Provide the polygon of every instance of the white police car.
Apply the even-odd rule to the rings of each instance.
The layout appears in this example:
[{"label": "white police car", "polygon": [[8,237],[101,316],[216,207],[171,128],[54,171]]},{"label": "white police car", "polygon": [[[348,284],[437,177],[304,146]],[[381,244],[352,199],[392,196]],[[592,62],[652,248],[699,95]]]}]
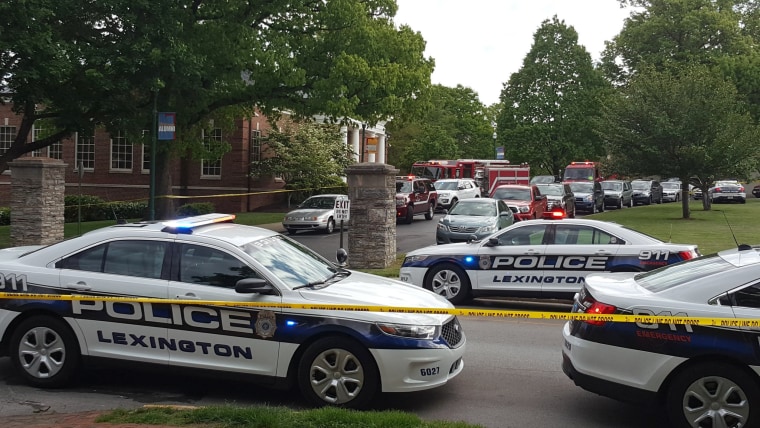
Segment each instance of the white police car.
[{"label": "white police car", "polygon": [[739,248],[669,266],[648,273],[594,274],[587,276],[585,286],[576,297],[573,311],[597,314],[619,314],[649,316],[673,316],[679,318],[713,318],[697,325],[680,323],[572,321],[564,325],[563,371],[579,386],[592,392],[620,400],[662,406],[662,415],[670,418],[661,426],[698,428],[715,427],[760,427],[760,247],[739,246]]},{"label": "white police car", "polygon": [[472,297],[491,296],[512,296],[542,298],[562,298],[571,299],[584,283],[586,275],[592,272],[641,272],[699,256],[698,246],[666,243],[618,224],[596,220],[574,219],[521,221],[480,241],[431,246],[408,252],[400,271],[400,280],[421,286],[445,297],[454,304],[461,303]]},{"label": "white police car", "polygon": [[[365,406],[377,391],[396,392],[415,391],[441,386],[462,371],[465,338],[457,318],[452,315],[297,309],[298,304],[321,304],[378,305],[429,308],[451,308],[445,299],[411,285],[338,267],[298,243],[269,230],[231,223],[233,215],[213,214],[169,222],[144,222],[112,226],[46,247],[22,247],[0,250],[0,326],[1,350],[29,383],[42,387],[62,386],[72,379],[85,358],[103,358],[249,375],[272,386],[298,385],[304,396],[316,405]],[[283,305],[266,307],[250,306],[256,303]],[[57,295],[57,299],[48,300],[39,295]],[[213,301],[236,302],[217,306]],[[182,302],[161,303],[166,298]],[[296,309],[282,309],[286,305],[296,305]],[[73,294],[87,297],[72,299]]]}]

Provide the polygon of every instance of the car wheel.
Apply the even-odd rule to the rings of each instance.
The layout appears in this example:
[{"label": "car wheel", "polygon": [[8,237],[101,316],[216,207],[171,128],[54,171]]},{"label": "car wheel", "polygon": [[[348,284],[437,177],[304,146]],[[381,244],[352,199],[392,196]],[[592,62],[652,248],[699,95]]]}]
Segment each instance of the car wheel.
[{"label": "car wheel", "polygon": [[650,196],[646,203],[646,205],[651,205],[653,202],[653,198]]},{"label": "car wheel", "polygon": [[675,377],[667,389],[666,404],[672,426],[687,428],[712,427],[750,427],[760,425],[760,387],[753,382],[751,374],[733,365],[716,362],[704,362],[687,367]]},{"label": "car wheel", "polygon": [[596,203],[593,203],[592,206],[591,214],[597,214],[598,212],[597,206]]},{"label": "car wheel", "polygon": [[425,288],[434,292],[444,297],[453,304],[459,304],[464,302],[469,299],[470,287],[469,280],[464,271],[454,264],[446,263],[435,266],[426,276],[424,283]]},{"label": "car wheel", "polygon": [[634,201],[632,197],[629,202],[629,207],[632,208],[633,208],[635,204],[634,205]]},{"label": "car wheel", "polygon": [[434,216],[435,205],[432,201],[429,205],[428,211],[425,214],[425,219],[428,220],[432,220]]},{"label": "car wheel", "polygon": [[622,210],[624,207],[623,199],[621,198],[619,201],[618,206],[616,207],[618,210]]},{"label": "car wheel", "polygon": [[293,235],[295,235],[297,231],[298,230],[294,229],[288,228],[287,230],[288,234]]},{"label": "car wheel", "polygon": [[351,339],[335,337],[326,337],[315,342],[306,349],[299,362],[297,381],[302,394],[311,402],[319,406],[330,405],[353,408],[363,408],[370,402],[377,392],[379,384],[378,370],[375,361],[367,349]]},{"label": "car wheel", "polygon": [[68,325],[62,320],[46,316],[35,316],[21,322],[15,329],[11,337],[10,348],[12,364],[22,375],[29,384],[38,387],[60,387],[66,385],[74,375],[79,365],[80,355],[76,338]]},{"label": "car wheel", "polygon": [[414,206],[410,205],[408,206],[407,207],[407,211],[405,219],[405,223],[410,225],[413,221],[414,217]]},{"label": "car wheel", "polygon": [[334,232],[335,228],[335,222],[333,218],[331,216],[328,220],[327,225],[325,231],[326,234],[330,234]]}]

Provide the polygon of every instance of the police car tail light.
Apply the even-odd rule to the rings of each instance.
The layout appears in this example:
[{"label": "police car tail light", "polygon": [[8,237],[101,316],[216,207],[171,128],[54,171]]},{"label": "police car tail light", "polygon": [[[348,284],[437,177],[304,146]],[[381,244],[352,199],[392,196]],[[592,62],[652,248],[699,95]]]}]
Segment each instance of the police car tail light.
[{"label": "police car tail light", "polygon": [[550,211],[544,213],[544,218],[551,219],[561,219],[566,217],[566,215],[565,211],[560,208],[557,208]]},{"label": "police car tail light", "polygon": [[693,251],[682,251],[678,253],[679,256],[682,261],[689,260],[697,256]]},{"label": "police car tail light", "polygon": [[[614,306],[606,304],[596,301],[594,301],[588,309],[584,313],[594,315],[613,314],[618,309]],[[585,320],[585,322],[592,325],[601,326],[605,324],[605,321]]]},{"label": "police car tail light", "polygon": [[378,323],[377,325],[380,330],[387,335],[418,339],[433,339],[437,338],[439,334],[439,330],[438,326],[432,325],[408,325],[404,324]]}]

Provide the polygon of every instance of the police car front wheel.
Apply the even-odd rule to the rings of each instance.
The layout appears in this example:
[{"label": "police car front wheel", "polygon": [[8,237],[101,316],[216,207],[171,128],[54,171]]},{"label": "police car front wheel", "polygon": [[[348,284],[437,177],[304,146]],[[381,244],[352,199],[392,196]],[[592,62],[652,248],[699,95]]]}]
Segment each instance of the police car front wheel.
[{"label": "police car front wheel", "polygon": [[686,368],[676,376],[667,391],[666,405],[672,426],[687,428],[712,427],[749,427],[760,426],[760,388],[755,381],[753,374],[733,365],[715,362],[702,362]]},{"label": "police car front wheel", "polygon": [[367,349],[351,339],[336,337],[326,337],[315,342],[306,349],[300,361],[298,373],[298,383],[302,393],[312,403],[320,406],[331,405],[354,408],[363,408],[369,403],[376,393],[379,386],[379,379],[378,370],[373,358]]},{"label": "police car front wheel", "polygon": [[444,297],[453,304],[460,304],[469,299],[470,287],[469,280],[464,271],[456,265],[448,263],[444,263],[431,269],[428,275],[426,276],[424,285],[426,289],[430,290]]},{"label": "police car front wheel", "polygon": [[30,384],[39,387],[58,387],[63,386],[71,380],[79,364],[80,354],[75,336],[67,324],[62,320],[47,316],[35,316],[21,322],[16,328],[11,338],[11,353],[12,363]]}]

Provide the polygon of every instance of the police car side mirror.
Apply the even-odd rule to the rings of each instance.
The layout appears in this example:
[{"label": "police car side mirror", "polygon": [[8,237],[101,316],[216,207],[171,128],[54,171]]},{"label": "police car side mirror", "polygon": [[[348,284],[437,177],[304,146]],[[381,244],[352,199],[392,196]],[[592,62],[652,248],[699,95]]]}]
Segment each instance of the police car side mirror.
[{"label": "police car side mirror", "polygon": [[235,286],[235,291],[238,293],[243,293],[247,294],[254,293],[265,295],[269,295],[276,294],[274,288],[266,280],[259,278],[245,278],[238,281]]},{"label": "police car side mirror", "polygon": [[485,245],[486,246],[488,247],[497,246],[499,245],[499,239],[495,237],[490,237]]},{"label": "police car side mirror", "polygon": [[347,262],[348,255],[347,251],[343,248],[339,248],[336,253],[336,259],[337,261],[339,266],[344,267],[346,264],[346,260]]}]

